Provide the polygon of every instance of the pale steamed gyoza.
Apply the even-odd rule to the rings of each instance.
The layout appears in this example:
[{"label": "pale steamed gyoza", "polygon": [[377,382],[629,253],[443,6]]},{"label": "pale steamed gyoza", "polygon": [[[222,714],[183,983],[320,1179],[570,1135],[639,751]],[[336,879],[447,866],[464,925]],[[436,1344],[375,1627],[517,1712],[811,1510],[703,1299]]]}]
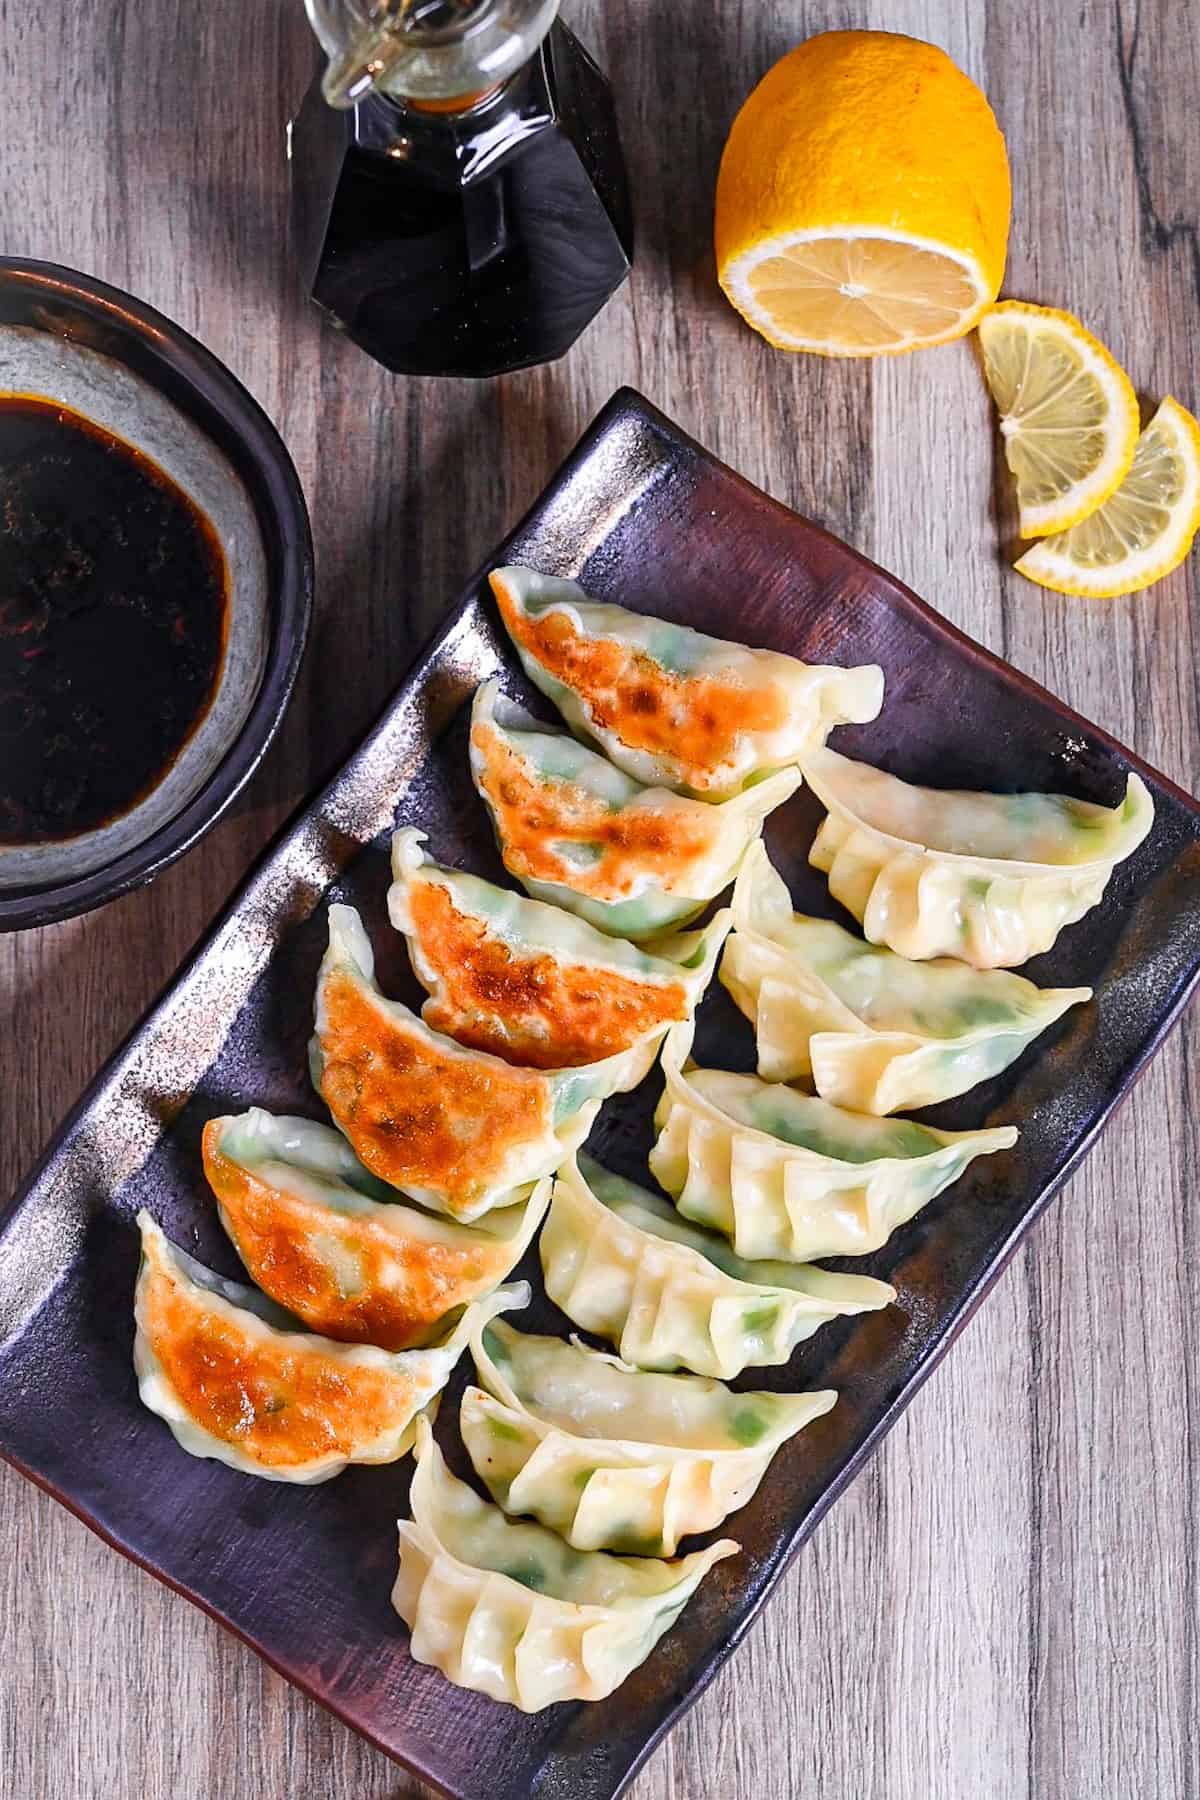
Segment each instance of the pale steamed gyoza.
[{"label": "pale steamed gyoza", "polygon": [[399,1567],[392,1594],[392,1604],[411,1631],[410,1654],[418,1661],[436,1667],[453,1683],[532,1713],[560,1701],[597,1701],[612,1693],[644,1659],[677,1618],[708,1569],[740,1547],[727,1539],[676,1561],[622,1557],[573,1549],[544,1525],[512,1521],[449,1472],[425,1419],[418,1424],[416,1467],[410,1492],[411,1519],[399,1522]]},{"label": "pale steamed gyoza", "polygon": [[435,1210],[470,1222],[500,1204],[510,1204],[512,1190],[551,1172],[586,1136],[604,1098],[635,1085],[644,1070],[643,1046],[576,1068],[544,1070],[516,1067],[489,1053],[466,1048],[432,1029],[400,1002],[385,999],[374,982],[374,956],[357,912],[337,904],[329,908],[329,945],[318,975],[315,1032],[309,1048],[313,1081],[358,1157],[375,1176]]},{"label": "pale steamed gyoza", "polygon": [[736,793],[769,772],[791,766],[822,743],[834,725],[874,720],[882,703],[883,675],[878,665],[845,668],[806,664],[793,657],[707,636],[684,625],[590,599],[579,584],[516,566],[493,571],[489,579],[502,619],[530,679],[556,705],[572,729],[597,742],[611,760],[635,779],[717,800]]},{"label": "pale steamed gyoza", "polygon": [[882,1115],[919,1108],[958,1095],[1009,1066],[1033,1040],[1072,1007],[1090,1000],[1090,988],[1040,990],[1022,977],[1002,970],[979,970],[949,957],[914,963],[885,948],[868,944],[833,922],[793,912],[789,892],[760,842],[750,847],[735,886],[733,907],[736,929],[726,944],[719,978],[755,1028],[759,1075],[774,1082],[810,1078],[823,1099],[853,1111]]},{"label": "pale steamed gyoza", "polygon": [[504,1289],[467,1308],[442,1344],[399,1352],[338,1342],[303,1331],[296,1321],[256,1290],[217,1275],[171,1243],[144,1210],[137,1215],[143,1253],[135,1295],[134,1364],[143,1403],[166,1422],[181,1447],[196,1457],[218,1459],[240,1472],[278,1481],[312,1485],[337,1475],[348,1465],[395,1462],[411,1446],[415,1419],[443,1390],[478,1320],[529,1302],[527,1284]]},{"label": "pale steamed gyoza", "polygon": [[829,1390],[804,1394],[735,1393],[721,1382],[696,1376],[646,1372],[574,1341],[518,1332],[496,1320],[476,1333],[470,1347],[482,1388],[468,1387],[460,1411],[460,1431],[476,1471],[505,1512],[532,1515],[576,1548],[671,1557],[683,1537],[712,1529],[751,1499],[775,1453],[784,1442],[834,1406],[837,1394]]},{"label": "pale steamed gyoza", "polygon": [[810,851],[810,862],[827,874],[831,893],[862,923],[866,937],[914,960],[950,955],[980,968],[1017,966],[1052,946],[1061,930],[1098,905],[1116,863],[1130,856],[1151,829],[1154,803],[1139,776],[1130,774],[1124,800],[1111,809],[1055,794],[987,794],[917,787],[824,748],[804,758],[804,777],[828,811]]},{"label": "pale steamed gyoza", "polygon": [[340,1132],[305,1119],[278,1117],[254,1107],[244,1114],[209,1120],[203,1135],[203,1162],[225,1229],[257,1286],[313,1330],[342,1341],[370,1343],[391,1351],[427,1341],[446,1314],[492,1291],[513,1269],[545,1214],[550,1192],[550,1179],[516,1191],[478,1225],[470,1226],[417,1209],[366,1170]]},{"label": "pale steamed gyoza", "polygon": [[783,1085],[728,1071],[683,1066],[691,1036],[687,1028],[673,1028],[661,1054],[666,1083],[654,1118],[659,1135],[650,1156],[650,1168],[685,1216],[728,1237],[741,1257],[789,1259],[864,1254],[880,1247],[896,1229],[954,1181],[976,1157],[1011,1148],[1019,1135],[1013,1127],[948,1133],[910,1121],[852,1113]]},{"label": "pale steamed gyoza", "polygon": [[651,1370],[683,1369],[726,1380],[753,1366],[786,1363],[796,1345],[833,1319],[883,1308],[896,1297],[887,1283],[793,1263],[743,1261],[724,1239],[688,1223],[666,1201],[583,1156],[560,1169],[539,1247],[547,1294],[577,1325],[613,1342],[626,1362]]},{"label": "pale steamed gyoza", "polygon": [[543,724],[506,700],[494,678],[478,688],[472,708],[470,755],[473,780],[490,813],[505,866],[532,897],[558,905],[607,933],[636,940],[686,924],[733,880],[745,850],[761,830],[763,819],[793,793],[803,780],[798,768],[782,769],[722,803],[703,801],[634,780],[596,751],[561,730]]},{"label": "pale steamed gyoza", "polygon": [[668,1026],[691,1017],[708,984],[732,916],[725,910],[700,931],[679,933],[656,944],[653,953],[600,932],[556,906],[525,897],[473,875],[442,867],[423,853],[423,833],[410,827],[394,834],[392,845],[393,880],[388,899],[391,923],[405,935],[414,972],[430,994],[421,1012],[425,1022],[465,1045],[492,1052],[513,1063],[545,1069],[573,1067],[630,1051],[638,1079],[649,1069]]}]

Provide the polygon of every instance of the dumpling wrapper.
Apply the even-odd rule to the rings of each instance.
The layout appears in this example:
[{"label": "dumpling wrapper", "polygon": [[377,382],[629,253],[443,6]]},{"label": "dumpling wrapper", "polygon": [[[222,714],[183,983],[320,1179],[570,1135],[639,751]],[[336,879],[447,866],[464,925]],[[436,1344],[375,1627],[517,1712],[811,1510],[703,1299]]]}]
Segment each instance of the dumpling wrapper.
[{"label": "dumpling wrapper", "polygon": [[679,927],[697,916],[735,877],[747,845],[758,836],[764,820],[802,784],[799,768],[783,769],[721,803],[702,801],[634,780],[599,753],[562,731],[546,726],[505,699],[495,678],[479,686],[472,707],[470,758],[474,785],[488,808],[505,866],[531,896],[566,909],[604,932],[636,940]]},{"label": "dumpling wrapper", "polygon": [[783,1085],[723,1070],[685,1067],[691,1030],[674,1028],[661,1053],[666,1084],[654,1118],[659,1136],[649,1158],[650,1168],[684,1216],[727,1236],[741,1257],[795,1259],[866,1254],[884,1245],[889,1235],[959,1177],[974,1158],[1010,1148],[1019,1138],[1014,1127],[948,1133],[905,1119],[885,1119],[847,1111]]},{"label": "dumpling wrapper", "polygon": [[491,1052],[512,1063],[542,1069],[574,1067],[635,1050],[640,1078],[649,1069],[669,1025],[690,1019],[708,984],[732,919],[726,910],[701,931],[680,933],[655,945],[653,953],[609,936],[554,906],[507,890],[481,878],[437,865],[422,849],[425,833],[408,827],[395,833],[392,842],[393,881],[388,896],[390,922],[406,936],[412,968],[430,996],[421,1010],[425,1023],[467,1046]]},{"label": "dumpling wrapper", "polygon": [[193,1456],[220,1460],[240,1473],[308,1485],[333,1478],[349,1465],[393,1463],[412,1445],[415,1418],[441,1393],[479,1319],[529,1302],[529,1287],[522,1283],[469,1306],[441,1345],[393,1353],[372,1346],[343,1344],[306,1332],[258,1291],[221,1277],[172,1244],[144,1209],[138,1216],[143,1254],[135,1294],[134,1364],[143,1403],[166,1422],[181,1447]]},{"label": "dumpling wrapper", "polygon": [[781,1444],[835,1406],[834,1391],[794,1394],[734,1392],[720,1382],[696,1376],[645,1372],[579,1343],[519,1332],[495,1321],[475,1333],[470,1347],[482,1388],[467,1387],[460,1411],[460,1432],[477,1474],[507,1513],[532,1515],[578,1549],[673,1557],[681,1538],[712,1529],[751,1499]]},{"label": "dumpling wrapper", "polygon": [[725,947],[719,978],[755,1028],[759,1076],[775,1082],[810,1078],[821,1098],[847,1109],[881,1116],[928,1106],[963,1093],[1010,1066],[1027,1046],[1070,1008],[1092,999],[1091,988],[1041,990],[1023,977],[1001,970],[979,970],[949,957],[914,963],[883,947],[867,944],[834,922],[793,912],[789,892],[760,842],[750,847],[735,885],[733,908],[736,928]]},{"label": "dumpling wrapper", "polygon": [[372,1174],[431,1209],[469,1221],[510,1200],[512,1190],[549,1174],[587,1136],[604,1097],[633,1087],[645,1072],[643,1046],[578,1068],[545,1071],[516,1067],[485,1052],[465,1048],[427,1026],[402,1003],[386,999],[375,984],[373,950],[355,910],[335,904],[329,908],[329,945],[317,979],[316,1030],[309,1049],[313,1082],[359,1158]]},{"label": "dumpling wrapper", "polygon": [[883,673],[877,665],[843,668],[808,664],[787,655],[710,637],[682,625],[590,599],[578,584],[519,566],[492,571],[489,580],[503,621],[529,678],[557,707],[573,730],[598,743],[612,762],[641,783],[690,792],[710,801],[728,798],[767,773],[796,764],[839,724],[874,720],[883,701]]},{"label": "dumpling wrapper", "polygon": [[518,1191],[478,1227],[419,1211],[368,1172],[339,1132],[305,1119],[278,1117],[254,1107],[243,1115],[210,1119],[203,1132],[204,1165],[224,1227],[256,1285],[312,1330],[339,1341],[375,1344],[384,1350],[401,1350],[429,1340],[447,1314],[491,1292],[512,1271],[537,1229],[549,1203],[550,1179]]},{"label": "dumpling wrapper", "polygon": [[1014,967],[1051,948],[1061,930],[1098,905],[1116,863],[1130,856],[1151,829],[1154,813],[1151,795],[1136,773],[1129,776],[1124,800],[1112,809],[1054,794],[988,794],[918,787],[824,748],[803,759],[804,777],[828,811],[810,850],[810,862],[828,875],[830,891],[860,922],[868,939],[915,961],[950,955],[979,968]]},{"label": "dumpling wrapper", "polygon": [[615,1344],[625,1362],[651,1370],[683,1369],[730,1381],[750,1365],[783,1365],[799,1344],[833,1319],[881,1309],[895,1299],[895,1289],[881,1281],[793,1263],[742,1260],[724,1239],[688,1223],[666,1201],[583,1156],[559,1171],[539,1247],[547,1294],[577,1325]]},{"label": "dumpling wrapper", "polygon": [[740,1549],[727,1539],[677,1561],[626,1558],[574,1550],[542,1525],[513,1522],[449,1473],[426,1420],[420,1420],[410,1502],[412,1519],[399,1522],[399,1567],[391,1602],[411,1632],[410,1652],[415,1660],[437,1668],[453,1683],[532,1713],[560,1701],[596,1701],[608,1696],[639,1666],[676,1619],[711,1566]]}]

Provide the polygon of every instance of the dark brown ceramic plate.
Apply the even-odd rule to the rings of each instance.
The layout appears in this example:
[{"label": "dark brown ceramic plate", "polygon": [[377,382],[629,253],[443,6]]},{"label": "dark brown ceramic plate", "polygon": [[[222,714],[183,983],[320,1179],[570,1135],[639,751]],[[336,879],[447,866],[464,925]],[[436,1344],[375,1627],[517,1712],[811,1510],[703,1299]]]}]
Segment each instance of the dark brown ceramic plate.
[{"label": "dark brown ceramic plate", "polygon": [[[670,1636],[609,1702],[525,1715],[455,1689],[408,1657],[405,1633],[389,1606],[397,1514],[405,1510],[408,1465],[352,1473],[316,1490],[267,1485],[186,1456],[138,1402],[130,1362],[136,1209],[145,1204],[175,1239],[230,1274],[236,1267],[200,1178],[199,1132],[206,1117],[250,1102],[315,1112],[303,1058],[328,894],[360,904],[381,950],[384,984],[410,998],[414,989],[385,921],[386,836],[396,817],[426,826],[435,855],[496,874],[498,862],[466,769],[465,704],[478,680],[500,668],[515,693],[522,685],[477,581],[369,740],[268,855],[214,933],[85,1097],[0,1228],[0,1440],[8,1457],[119,1548],[237,1631],[282,1672],[415,1771],[462,1800],[608,1800],[729,1654],[791,1556],[930,1371],[1069,1170],[1086,1151],[1187,999],[1200,967],[1200,807],[1134,757],[956,632],[890,577],[739,480],[628,391],[612,402],[500,556],[582,575],[595,592],[813,660],[882,662],[889,680],[883,717],[838,739],[905,777],[977,787],[1059,789],[1111,804],[1133,766],[1149,781],[1158,811],[1150,838],[1115,874],[1102,905],[1031,968],[1042,982],[1095,985],[1097,1003],[1073,1013],[1002,1077],[939,1112],[954,1125],[1014,1120],[1023,1130],[1017,1150],[980,1164],[861,1267],[898,1284],[894,1308],[818,1334],[784,1371],[751,1371],[753,1385],[837,1387],[841,1404],[777,1457],[754,1502],[729,1524],[744,1552],[715,1569]],[[818,809],[801,794],[769,822],[768,841],[805,907],[830,911],[823,882],[804,861]],[[643,1178],[654,1082],[607,1107],[594,1139],[602,1157]],[[750,1035],[718,988],[705,1003],[697,1048],[701,1060],[749,1065]],[[564,1322],[542,1298],[523,1323]],[[454,1405],[445,1405],[439,1434],[453,1444]]]}]

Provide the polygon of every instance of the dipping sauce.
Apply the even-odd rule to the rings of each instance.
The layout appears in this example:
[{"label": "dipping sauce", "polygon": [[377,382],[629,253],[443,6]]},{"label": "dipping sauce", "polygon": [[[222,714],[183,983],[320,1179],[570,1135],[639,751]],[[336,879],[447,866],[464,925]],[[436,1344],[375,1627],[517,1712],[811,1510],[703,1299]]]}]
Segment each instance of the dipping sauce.
[{"label": "dipping sauce", "polygon": [[0,845],[32,845],[75,837],[119,818],[159,783],[203,717],[217,689],[227,627],[227,570],[222,548],[207,518],[163,470],[127,443],[55,401],[0,394]]}]

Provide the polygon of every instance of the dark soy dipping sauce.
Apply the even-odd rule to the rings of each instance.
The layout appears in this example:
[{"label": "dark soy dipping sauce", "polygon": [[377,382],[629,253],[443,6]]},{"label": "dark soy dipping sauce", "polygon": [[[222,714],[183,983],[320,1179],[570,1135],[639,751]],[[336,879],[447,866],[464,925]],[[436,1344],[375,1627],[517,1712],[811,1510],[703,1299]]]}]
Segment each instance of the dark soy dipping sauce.
[{"label": "dark soy dipping sauce", "polygon": [[147,457],[94,423],[50,400],[0,395],[0,844],[29,845],[70,838],[115,820],[158,784],[203,716],[217,686],[226,631],[227,591],[225,555],[207,518],[170,478]]}]

